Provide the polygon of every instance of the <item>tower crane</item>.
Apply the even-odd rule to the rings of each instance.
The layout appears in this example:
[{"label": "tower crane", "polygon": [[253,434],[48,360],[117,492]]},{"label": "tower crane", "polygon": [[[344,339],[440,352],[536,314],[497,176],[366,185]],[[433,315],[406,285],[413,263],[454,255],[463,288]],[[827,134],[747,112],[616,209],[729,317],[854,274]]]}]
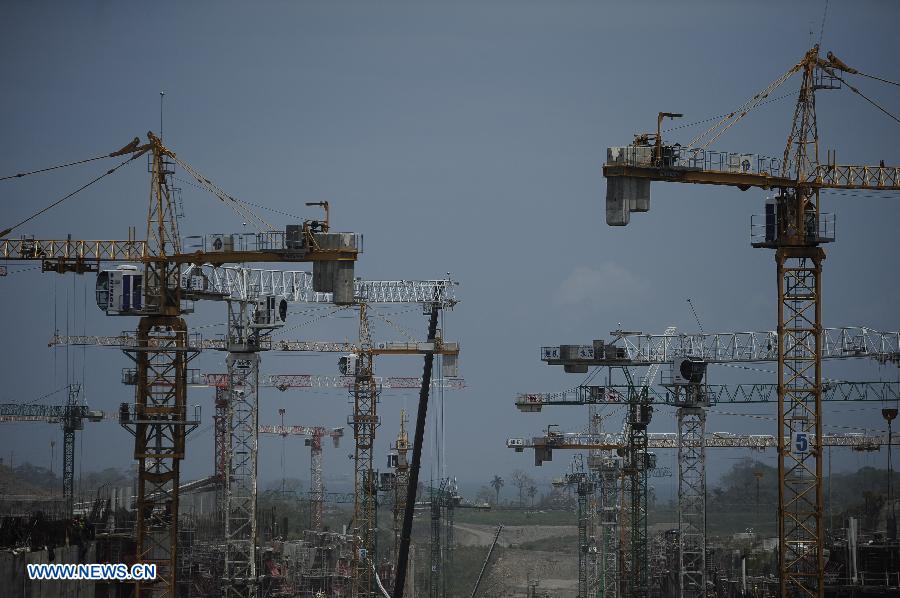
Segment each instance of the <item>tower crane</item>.
[{"label": "tower crane", "polygon": [[[348,422],[353,427],[355,444],[355,488],[358,498],[354,511],[354,521],[360,530],[360,545],[354,554],[353,596],[370,594],[372,586],[372,567],[365,561],[376,556],[375,543],[376,492],[377,482],[374,478],[373,457],[375,430],[378,426],[377,405],[378,384],[372,363],[375,355],[397,354],[418,355],[436,354],[445,356],[444,368],[447,376],[455,377],[457,373],[458,346],[452,343],[444,345],[440,339],[423,343],[400,343],[372,342],[367,308],[371,304],[418,303],[438,309],[451,308],[457,303],[454,291],[457,282],[447,279],[426,281],[356,281],[353,298],[359,310],[359,344],[355,346],[337,343],[317,343],[281,341],[266,346],[267,339],[259,339],[258,350],[269,348],[281,351],[345,352],[353,354],[341,359],[343,374],[353,380],[354,414]],[[299,273],[287,275],[269,272],[254,275],[254,280],[247,282],[247,276],[227,276],[223,279],[206,276],[200,276],[203,292],[224,293],[245,293],[254,287],[283,292],[286,300],[319,302],[319,296],[309,293],[310,286]],[[281,380],[282,385],[293,381]]]},{"label": "tower crane", "polygon": [[[603,169],[607,182],[606,215],[609,226],[628,225],[631,212],[644,212],[650,209],[650,182],[662,181],[776,190],[776,197],[767,203],[765,218],[751,221],[752,246],[774,249],[777,274],[778,418],[779,438],[821,437],[822,355],[825,349],[822,322],[822,263],[826,255],[821,245],[835,240],[834,217],[821,211],[820,190],[825,189],[900,191],[900,167],[839,165],[831,151],[825,164],[820,162],[815,92],[844,86],[874,104],[844,77],[858,72],[830,53],[823,57],[817,44],[776,81],[684,146],[663,142],[661,124],[664,118],[678,118],[680,114],[661,112],[658,116],[656,133],[638,135],[628,147],[610,148]],[[824,596],[824,548],[822,474],[821,456],[816,450],[799,453],[783,442],[779,447],[779,589],[781,595]],[[711,151],[708,147],[796,73],[802,80],[783,156],[779,158]]]},{"label": "tower crane", "polygon": [[[627,439],[620,434],[604,433],[596,435],[579,432],[566,433],[555,430],[550,430],[542,436],[529,438],[518,437],[508,438],[506,442],[507,447],[521,453],[526,449],[535,450],[535,464],[539,466],[545,461],[552,460],[553,450],[588,450],[592,449],[607,450],[619,450],[627,447]],[[771,435],[736,434],[727,432],[715,432],[704,435],[704,443],[707,448],[746,448],[756,450],[775,448],[787,439],[778,439]],[[865,452],[879,450],[881,446],[887,446],[888,442],[887,437],[879,434],[853,433],[823,434],[821,447],[843,447]],[[647,445],[649,449],[678,449],[678,433],[648,433]],[[809,444],[813,444],[812,437]]]},{"label": "tower crane", "polygon": [[394,469],[393,490],[394,495],[392,511],[393,519],[394,547],[394,561],[397,561],[400,543],[403,516],[407,506],[406,501],[409,479],[409,458],[408,454],[410,449],[409,437],[406,428],[408,417],[404,409],[400,411],[400,426],[392,451],[389,455],[389,465]]},{"label": "tower crane", "polygon": [[310,447],[311,462],[310,471],[310,479],[311,529],[317,532],[322,531],[324,520],[324,488],[322,466],[322,439],[327,436],[331,438],[334,447],[338,447],[340,440],[344,434],[344,428],[335,428],[329,429],[319,426],[301,426],[259,425],[259,434],[271,434],[278,435],[284,438],[295,435],[305,436],[305,444]]},{"label": "tower crane", "polygon": [[[317,288],[315,282],[317,272],[315,263],[313,273],[235,268],[217,270],[198,265],[186,272],[187,287],[199,297],[226,300],[227,309],[227,331],[224,349],[228,351],[228,437],[225,493],[226,539],[226,569],[229,565],[229,555],[234,554],[238,569],[250,571],[256,544],[256,494],[258,401],[260,352],[271,348],[271,331],[284,325],[289,303],[334,303],[342,305],[360,305],[361,315],[369,302],[386,304],[420,302],[426,297],[451,305],[455,304],[454,289],[456,282],[449,280],[411,281],[356,281],[351,277],[342,285],[334,283]],[[318,266],[318,274],[327,273],[335,267],[328,264]],[[364,577],[369,577],[369,568],[358,567],[357,572]],[[327,230],[328,206],[326,202],[324,226]],[[314,504],[321,508],[321,500]]]},{"label": "tower crane", "polygon": [[575,488],[577,500],[578,546],[578,598],[587,598],[596,595],[595,580],[589,573],[596,558],[597,548],[592,516],[588,507],[589,499],[596,490],[596,481],[593,474],[586,468],[581,454],[575,454],[569,470],[562,478],[554,479],[552,483],[554,487],[560,488],[568,486]]},{"label": "tower crane", "polygon": [[[433,340],[404,342],[372,341],[365,302],[358,303],[360,313],[360,342],[303,341],[273,340],[270,335],[260,336],[255,346],[262,350],[289,352],[342,353],[341,365],[344,375],[354,375],[354,413],[348,422],[353,427],[356,450],[354,455],[357,501],[354,506],[354,523],[360,528],[359,546],[355,553],[354,585],[362,595],[372,587],[372,568],[368,564],[369,555],[374,555],[377,482],[374,478],[373,458],[374,434],[379,422],[376,402],[379,389],[371,364],[376,355],[439,355],[444,357],[442,372],[445,377],[456,377],[458,373],[459,344],[445,341],[439,329]],[[53,336],[49,345],[93,345],[109,347],[132,347],[137,343],[135,336],[127,332],[117,336]],[[186,338],[186,345],[194,351],[228,348],[227,340],[219,339],[202,339],[197,334]],[[455,305],[456,299],[445,295],[439,295],[439,300],[434,303],[438,308]],[[256,477],[247,475],[247,486],[252,489],[251,481]],[[255,469],[255,458],[247,464],[253,464]],[[226,474],[233,467],[225,467]],[[259,371],[251,367],[248,371]],[[248,428],[249,423],[240,428]]]},{"label": "tower crane", "polygon": [[435,487],[434,483],[428,488],[431,531],[431,540],[429,598],[440,598],[445,596],[445,588],[446,576],[444,572],[445,556],[447,564],[451,564],[454,544],[454,514],[455,508],[461,506],[461,497],[458,492],[456,478],[442,478]]},{"label": "tower crane", "polygon": [[[314,285],[318,290],[342,289],[337,300],[352,294],[353,272],[360,242],[355,234],[329,232],[329,223],[310,220],[278,231],[181,159],[150,131],[146,143],[137,138],[108,157],[126,157],[125,161],[94,181],[145,155],[149,157],[151,183],[145,242],[129,236],[128,241],[42,240],[32,238],[0,239],[0,259],[39,261],[44,272],[98,272],[98,302],[108,315],[140,316],[137,332],[124,352],[135,362],[138,375],[135,401],[121,421],[135,437],[135,458],[138,462],[138,488],[135,532],[137,561],[158,565],[156,580],[135,582],[135,594],[174,597],[177,585],[177,541],[179,470],[185,452],[185,434],[196,423],[188,419],[186,397],[186,366],[195,353],[191,347],[186,323],[181,316],[190,311],[182,284],[182,268],[189,264],[209,264],[213,266],[246,262],[313,262],[316,273]],[[214,235],[203,239],[196,251],[183,251],[171,179],[176,165],[259,230],[249,235]],[[226,571],[226,577],[255,592],[255,557],[246,554]],[[100,271],[102,263],[140,263],[144,272],[127,265],[113,271]],[[0,231],[0,237],[7,237],[18,225]],[[234,589],[231,595],[247,593]]]},{"label": "tower crane", "polygon": [[[376,538],[377,492],[378,482],[375,478],[373,462],[375,433],[380,421],[377,411],[379,389],[374,377],[374,357],[381,355],[443,355],[443,376],[454,377],[458,375],[459,344],[445,342],[436,327],[438,311],[449,304],[438,300],[430,302],[430,320],[429,333],[435,333],[433,340],[404,343],[376,342],[372,340],[367,303],[359,303],[359,345],[342,343],[294,342],[280,341],[273,348],[282,351],[307,351],[318,352],[337,351],[351,354],[341,358],[342,374],[355,374],[355,383],[352,392],[354,403],[353,415],[347,421],[353,430],[355,443],[354,461],[356,502],[354,506],[354,525],[357,530],[358,545],[354,553],[353,597],[367,596],[372,592],[374,564],[377,554]],[[423,379],[423,390],[430,388],[430,369]]]},{"label": "tower crane", "polygon": [[[541,348],[542,361],[561,366],[569,373],[586,373],[589,367],[602,366],[623,370],[627,384],[623,386],[582,386],[569,393],[519,396],[517,406],[522,410],[539,412],[544,404],[578,404],[625,403],[630,406],[622,438],[629,438],[626,454],[643,452],[641,446],[631,449],[635,441],[641,443],[652,413],[651,397],[677,407],[679,460],[679,522],[682,527],[681,544],[680,590],[684,596],[702,593],[705,586],[704,548],[705,531],[705,411],[712,397],[760,401],[771,395],[771,389],[746,385],[733,389],[719,386],[714,394],[706,391],[705,378],[707,364],[774,361],[778,355],[777,333],[764,332],[685,334],[671,328],[661,335],[614,331],[612,341],[596,340],[590,345],[565,345]],[[883,362],[897,361],[899,333],[873,331],[867,328],[824,329],[822,359],[870,358]],[[635,574],[631,575],[632,591],[641,596],[647,591],[643,548],[641,494],[631,492],[631,561]],[[648,383],[656,374],[649,369],[640,390],[632,384],[629,366],[656,368],[663,364],[670,368],[665,397],[651,394]],[[825,396],[869,399],[866,383],[847,383],[833,387]],[[900,384],[874,383],[871,395],[874,400],[898,395]],[[641,459],[637,457],[625,470],[640,487]]]},{"label": "tower crane", "polygon": [[[519,393],[515,399],[515,405],[521,412],[540,412],[544,406],[573,405],[589,406],[626,404],[627,386],[613,384],[604,386],[592,385],[581,385],[570,390],[552,393]],[[873,402],[886,403],[900,401],[900,383],[885,381],[836,381],[823,383],[822,402]],[[754,383],[728,385],[706,384],[705,388],[709,404],[757,404],[777,401],[777,385],[768,383]],[[667,390],[667,386],[661,386],[662,390],[656,387],[650,387],[650,399],[653,404],[675,405],[676,397]]]},{"label": "tower crane", "polygon": [[60,424],[64,433],[62,474],[63,482],[63,497],[67,511],[71,515],[73,506],[75,457],[75,433],[84,429],[84,421],[97,422],[104,419],[103,411],[90,410],[80,397],[81,384],[69,384],[67,399],[65,405],[45,405],[14,403],[8,404],[0,404],[0,422],[17,422],[34,421]]}]

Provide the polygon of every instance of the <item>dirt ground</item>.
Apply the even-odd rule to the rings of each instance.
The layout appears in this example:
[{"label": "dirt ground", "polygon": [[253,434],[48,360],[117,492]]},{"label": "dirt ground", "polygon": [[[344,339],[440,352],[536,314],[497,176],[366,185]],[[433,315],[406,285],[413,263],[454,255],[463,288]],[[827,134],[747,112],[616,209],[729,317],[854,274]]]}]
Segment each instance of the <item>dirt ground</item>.
[{"label": "dirt ground", "polygon": [[[535,525],[531,526],[504,526],[497,544],[504,547],[514,547],[529,542],[542,540],[553,537],[570,536],[574,539],[577,535],[577,526],[562,526]],[[465,546],[490,545],[493,540],[497,527],[484,525],[460,523],[455,523],[454,528],[455,538],[458,543]]]},{"label": "dirt ground", "polygon": [[[558,598],[574,598],[577,594],[577,555],[575,546],[577,535],[577,526],[536,526],[505,526],[497,543],[505,549],[492,561],[489,572],[482,584],[479,595],[507,598],[526,595],[530,581],[538,581],[537,593],[546,592]],[[488,545],[492,542],[496,528],[492,526],[472,524],[455,524],[456,541],[463,546]],[[551,541],[556,550],[533,550],[517,548],[523,544],[543,540]]]}]

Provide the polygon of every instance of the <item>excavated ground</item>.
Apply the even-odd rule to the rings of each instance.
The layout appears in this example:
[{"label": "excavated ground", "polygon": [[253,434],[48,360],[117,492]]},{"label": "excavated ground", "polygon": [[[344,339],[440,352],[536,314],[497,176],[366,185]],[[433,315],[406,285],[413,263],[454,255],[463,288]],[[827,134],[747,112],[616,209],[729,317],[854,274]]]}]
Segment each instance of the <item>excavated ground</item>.
[{"label": "excavated ground", "polygon": [[[575,598],[577,594],[577,555],[576,550],[577,526],[534,525],[530,526],[505,526],[498,542],[502,549],[494,559],[479,591],[479,595],[509,598],[527,595],[528,582],[538,580],[538,593],[545,592],[560,598]],[[463,546],[487,546],[492,542],[496,530],[495,526],[457,523],[455,527],[456,541]]]}]

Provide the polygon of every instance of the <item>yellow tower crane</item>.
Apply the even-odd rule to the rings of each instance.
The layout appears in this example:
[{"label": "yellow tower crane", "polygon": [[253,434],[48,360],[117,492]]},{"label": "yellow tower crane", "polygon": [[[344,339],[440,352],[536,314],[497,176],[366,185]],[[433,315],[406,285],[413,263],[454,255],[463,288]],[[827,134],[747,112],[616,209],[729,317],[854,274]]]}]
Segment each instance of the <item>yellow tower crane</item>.
[{"label": "yellow tower crane", "polygon": [[[820,245],[834,240],[834,219],[820,211],[820,189],[900,190],[900,167],[838,165],[832,152],[825,163],[820,162],[815,97],[816,90],[837,89],[843,85],[892,117],[896,118],[845,80],[847,73],[878,79],[849,67],[830,53],[823,59],[817,44],[776,81],[686,145],[663,143],[661,127],[662,119],[682,116],[674,113],[659,113],[656,133],[638,135],[630,146],[609,149],[603,171],[608,180],[606,208],[608,225],[626,225],[632,213],[650,210],[650,181],[660,181],[731,186],[746,190],[753,187],[776,191],[775,199],[767,203],[765,219],[752,223],[752,246],[774,249],[777,272],[778,312],[777,336],[778,366],[779,578],[781,596],[824,596],[824,548],[822,473],[821,369],[822,333],[822,263],[826,256]],[[711,151],[708,147],[752,109],[764,102],[795,73],[801,76],[799,94],[782,158]]]},{"label": "yellow tower crane", "polygon": [[[149,156],[151,183],[145,242],[130,237],[127,241],[0,239],[0,260],[40,260],[44,272],[98,272],[98,302],[108,315],[140,316],[135,342],[123,348],[136,365],[135,404],[120,414],[120,421],[135,437],[134,456],[139,465],[135,532],[137,561],[157,565],[156,580],[136,582],[135,595],[175,598],[177,585],[177,537],[180,465],[185,455],[185,435],[196,423],[187,414],[187,364],[195,354],[183,315],[189,311],[182,285],[182,267],[189,264],[219,266],[231,263],[256,262],[314,262],[314,290],[328,290],[340,286],[353,302],[353,266],[358,254],[356,235],[329,232],[327,204],[325,222],[310,220],[278,231],[177,156],[150,131],[144,144],[137,138],[124,147],[103,157],[128,157],[125,161],[49,207],[57,204],[143,155]],[[213,237],[196,252],[183,252],[171,180],[176,165],[259,230],[256,234]],[[249,554],[237,560],[240,566],[226,572],[229,596],[255,594],[255,558],[251,547]],[[101,264],[141,262],[143,273],[127,266],[118,271],[100,272]],[[35,216],[0,231],[2,238]],[[3,178],[15,179],[28,173]]]}]

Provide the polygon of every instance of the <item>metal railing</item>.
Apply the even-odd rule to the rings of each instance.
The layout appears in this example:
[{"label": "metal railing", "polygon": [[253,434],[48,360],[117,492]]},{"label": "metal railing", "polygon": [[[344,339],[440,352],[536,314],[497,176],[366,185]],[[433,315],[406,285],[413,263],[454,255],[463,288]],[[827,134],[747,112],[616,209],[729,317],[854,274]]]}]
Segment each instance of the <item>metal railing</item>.
[{"label": "metal railing", "polygon": [[654,164],[654,146],[631,145],[629,146],[608,148],[607,165],[618,164],[639,167],[652,167],[732,173],[765,175],[775,177],[790,177],[794,169],[792,161],[787,161],[786,168],[783,158],[767,156],[753,153],[728,152],[678,146],[662,146],[659,164]]},{"label": "metal railing", "polygon": [[[821,213],[817,216],[810,213],[804,237],[807,241],[817,243],[827,243],[834,242],[836,238],[836,216],[832,213]],[[768,243],[777,244],[779,231],[778,217],[770,214],[751,214],[750,234],[751,244],[764,244]]]}]

